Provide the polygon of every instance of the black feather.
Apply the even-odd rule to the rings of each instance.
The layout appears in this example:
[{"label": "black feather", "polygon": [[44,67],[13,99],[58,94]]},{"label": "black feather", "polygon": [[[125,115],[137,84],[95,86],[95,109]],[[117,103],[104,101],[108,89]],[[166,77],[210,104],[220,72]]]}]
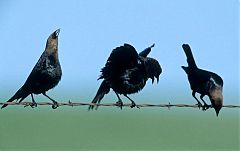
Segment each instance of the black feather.
[{"label": "black feather", "polygon": [[152,44],[151,46],[145,49],[141,52],[140,51],[139,56],[146,57],[147,57],[150,52],[151,52],[151,47],[152,49],[155,45],[156,44]]},{"label": "black feather", "polygon": [[[61,79],[62,73],[61,67],[58,58],[58,36],[60,31],[59,29],[55,31],[49,36],[47,41],[45,50],[32,70],[26,81],[22,87],[22,88],[17,91],[15,95],[8,100],[8,102],[11,102],[17,99],[21,99],[20,102],[30,94],[34,93],[35,94],[44,94],[46,97],[46,91],[53,88],[58,84]],[[2,108],[6,107],[8,105],[3,105]],[[56,102],[55,100],[54,102],[52,98],[53,103],[57,103]],[[34,100],[31,101],[35,102]]]},{"label": "black feather", "polygon": [[[128,44],[124,44],[124,45],[116,48],[112,51],[105,65],[101,71],[102,73],[99,79],[104,79],[104,80],[92,102],[93,103],[98,103],[104,96],[106,94],[110,91],[111,87],[116,94],[120,102],[121,102],[120,98],[118,94],[122,94],[124,95],[136,93],[143,89],[145,85],[148,78],[156,78],[158,79],[161,72],[161,68],[159,64],[156,60],[151,58],[145,57],[150,51],[149,51],[154,45],[144,50],[142,56],[138,54],[134,47]],[[90,106],[89,109],[93,109],[93,106]],[[129,100],[134,104],[133,100]]]},{"label": "black feather", "polygon": [[[104,96],[105,94],[109,93],[110,89],[109,85],[107,84],[105,80],[101,83],[101,84],[98,90],[96,95],[92,101],[92,103],[100,103],[100,102]],[[89,108],[89,110],[94,108],[94,105],[90,105]]]},{"label": "black feather", "polygon": [[215,109],[217,117],[223,104],[222,87],[223,89],[223,81],[221,77],[215,73],[206,70],[200,69],[197,66],[193,57],[193,55],[190,46],[187,44],[183,44],[182,46],[187,57],[188,67],[181,66],[186,73],[187,74],[190,85],[192,91],[192,95],[196,100],[197,101],[199,106],[201,106],[201,102],[199,101],[195,95],[196,92],[200,94],[201,94],[200,98],[204,104],[203,109],[204,110],[208,109],[209,105],[202,99],[205,95],[209,96],[209,98],[211,102],[211,106]]},{"label": "black feather", "polygon": [[182,47],[183,48],[185,53],[187,57],[188,67],[191,68],[197,68],[197,66],[194,59],[190,46],[187,44],[183,44]]}]

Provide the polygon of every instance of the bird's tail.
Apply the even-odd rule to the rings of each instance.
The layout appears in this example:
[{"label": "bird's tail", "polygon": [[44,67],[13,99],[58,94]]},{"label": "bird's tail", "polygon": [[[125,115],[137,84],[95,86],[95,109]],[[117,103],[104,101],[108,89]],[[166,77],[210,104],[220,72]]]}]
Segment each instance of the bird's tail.
[{"label": "bird's tail", "polygon": [[197,66],[194,59],[190,46],[187,44],[183,44],[182,47],[183,48],[185,53],[187,57],[188,67],[191,68],[197,68]]},{"label": "bird's tail", "polygon": [[[15,96],[13,96],[6,102],[12,102],[17,99],[17,100],[20,99],[20,101],[18,102],[20,102],[28,96],[30,94],[23,88],[25,87],[21,87],[14,95]],[[4,104],[1,108],[1,109],[5,108],[8,104]]]},{"label": "bird's tail", "polygon": [[[100,103],[100,102],[106,93],[107,94],[110,90],[110,88],[106,81],[104,80],[101,84],[98,90],[96,95],[92,101],[92,103]],[[90,105],[88,109],[89,109],[89,110],[94,108],[94,105]]]}]

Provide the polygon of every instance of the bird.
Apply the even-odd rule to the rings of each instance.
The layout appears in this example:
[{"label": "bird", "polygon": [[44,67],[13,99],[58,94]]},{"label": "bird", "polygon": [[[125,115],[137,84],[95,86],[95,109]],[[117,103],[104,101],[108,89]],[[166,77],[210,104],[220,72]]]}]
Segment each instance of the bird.
[{"label": "bird", "polygon": [[[32,101],[33,102],[29,105],[32,107],[37,107],[37,104],[34,99],[33,94],[42,94],[53,102],[52,108],[55,109],[58,107],[58,102],[53,99],[46,94],[47,91],[55,87],[59,82],[61,80],[62,72],[58,56],[58,38],[60,31],[60,29],[58,29],[52,33],[48,38],[47,40],[45,49],[38,61],[32,70],[30,74],[27,79],[23,85],[7,102],[12,102],[15,100],[19,100],[20,104],[27,96],[31,95]],[[4,104],[1,108],[5,108],[8,104]]]},{"label": "bird", "polygon": [[92,101],[92,105],[89,106],[89,110],[94,108],[96,105],[97,110],[97,104],[103,99],[104,95],[109,93],[110,89],[114,91],[118,99],[116,105],[122,109],[123,103],[119,95],[124,95],[127,99],[131,101],[131,108],[137,107],[135,103],[127,94],[131,94],[136,93],[143,89],[148,79],[152,79],[153,84],[155,77],[159,82],[159,76],[162,72],[162,68],[157,60],[153,58],[147,57],[151,50],[155,45],[155,43],[138,54],[135,48],[131,44],[124,43],[124,45],[117,47],[113,49],[105,65],[101,70],[101,74],[98,80],[101,79],[103,80],[95,96]]},{"label": "bird", "polygon": [[[187,59],[188,67],[182,66],[182,68],[186,73],[188,77],[188,81],[189,81],[192,92],[192,95],[195,99],[199,108],[202,107],[202,110],[206,110],[212,106],[215,110],[217,116],[219,115],[219,111],[220,111],[223,105],[223,80],[220,76],[215,73],[205,70],[198,68],[194,59],[190,46],[187,44],[183,44],[182,47],[186,55]],[[209,98],[212,105],[208,105],[203,99],[203,98],[206,94]],[[200,98],[204,104],[205,105],[202,105],[195,95],[196,93],[200,93]]]}]

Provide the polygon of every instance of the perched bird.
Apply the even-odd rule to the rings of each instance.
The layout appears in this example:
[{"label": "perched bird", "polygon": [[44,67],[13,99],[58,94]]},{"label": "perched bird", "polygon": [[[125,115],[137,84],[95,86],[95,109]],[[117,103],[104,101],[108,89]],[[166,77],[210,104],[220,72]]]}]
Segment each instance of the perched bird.
[{"label": "perched bird", "polygon": [[[189,83],[192,90],[192,96],[196,99],[198,103],[197,105],[203,109],[203,110],[207,110],[209,107],[213,107],[216,112],[217,117],[222,106],[223,104],[223,94],[222,96],[223,88],[223,81],[221,77],[215,73],[209,71],[203,70],[198,68],[195,62],[190,46],[187,44],[183,44],[182,47],[187,57],[187,59],[188,67],[186,67],[182,66],[183,70],[185,71],[188,76]],[[205,95],[209,96],[210,102],[211,100],[211,105],[209,105],[202,99]],[[195,97],[196,92],[200,94],[200,98],[204,104],[203,106],[200,101]]]},{"label": "perched bird", "polygon": [[[31,107],[35,107],[38,105],[37,104],[34,99],[33,94],[41,94],[41,93],[48,98],[53,102],[52,108],[54,109],[58,107],[58,103],[47,95],[46,92],[50,89],[54,88],[59,82],[61,80],[62,72],[58,56],[58,38],[60,30],[61,29],[59,29],[55,31],[48,37],[45,50],[31,72],[23,86],[16,92],[14,96],[10,98],[7,102],[12,102],[12,101],[20,99],[19,104],[21,102],[30,94],[32,98],[32,102]],[[5,104],[0,108],[3,108],[7,106],[7,104]]]},{"label": "perched bird", "polygon": [[[128,94],[136,93],[144,88],[147,80],[151,78],[153,83],[155,77],[159,82],[159,76],[162,71],[161,67],[157,60],[146,56],[150,53],[152,47],[154,47],[154,44],[144,50],[138,54],[134,47],[128,44],[124,44],[124,45],[116,48],[112,51],[105,65],[101,71],[102,73],[98,79],[103,79],[103,80],[98,90],[96,95],[92,101],[92,103],[100,103],[105,94],[109,93],[111,87],[114,92],[115,92],[118,98],[117,104],[122,110],[123,103],[118,94],[122,94],[130,100],[132,104],[131,107],[135,107],[136,105],[132,99],[128,97]],[[88,109],[93,109],[95,105],[90,105]]]}]

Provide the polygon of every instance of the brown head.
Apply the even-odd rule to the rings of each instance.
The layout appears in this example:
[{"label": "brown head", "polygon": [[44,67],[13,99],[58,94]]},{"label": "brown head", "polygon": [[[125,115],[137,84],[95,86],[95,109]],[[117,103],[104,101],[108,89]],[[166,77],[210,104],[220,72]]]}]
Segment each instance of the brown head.
[{"label": "brown head", "polygon": [[58,29],[52,33],[48,38],[46,45],[45,51],[49,54],[50,54],[54,53],[56,56],[57,58],[58,54],[57,56],[58,52],[58,38],[60,31],[60,29]]},{"label": "brown head", "polygon": [[157,84],[158,83],[160,74],[162,73],[162,69],[158,61],[155,59],[148,57],[146,58],[144,59],[146,59],[145,64],[147,76],[147,78],[151,78],[152,79],[152,83],[154,82],[154,78],[158,79],[157,80]]},{"label": "brown head", "polygon": [[213,108],[215,109],[217,117],[219,115],[219,111],[221,110],[223,103],[222,87],[220,86],[215,86],[211,88],[210,87],[209,93],[209,97],[211,101],[212,105]]}]

